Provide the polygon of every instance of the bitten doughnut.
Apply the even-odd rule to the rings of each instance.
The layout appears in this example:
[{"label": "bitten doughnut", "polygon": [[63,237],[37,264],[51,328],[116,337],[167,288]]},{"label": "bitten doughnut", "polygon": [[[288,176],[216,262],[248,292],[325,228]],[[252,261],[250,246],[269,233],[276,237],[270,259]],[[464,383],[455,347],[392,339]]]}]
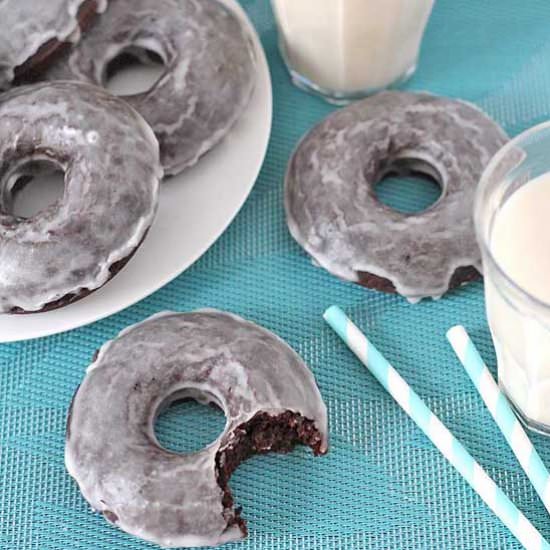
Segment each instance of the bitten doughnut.
[{"label": "bitten doughnut", "polygon": [[104,11],[107,5],[107,0],[1,0],[0,5],[0,89],[8,88],[16,75],[21,75],[50,58],[65,41],[77,41],[80,37],[80,30],[88,25],[95,14]]},{"label": "bitten doughnut", "polygon": [[[481,269],[481,256],[476,240],[472,214],[474,193],[483,170],[493,156],[508,139],[504,131],[476,107],[467,103],[421,93],[385,92],[351,105],[332,114],[311,131],[300,143],[289,164],[285,186],[285,202],[289,229],[295,239],[317,263],[338,277],[380,290],[399,293],[414,302],[427,297],[440,297],[449,289],[478,277]],[[375,186],[390,172],[412,172],[428,174],[441,184],[442,196],[433,206],[417,214],[400,213],[380,203],[375,196]]]},{"label": "bitten doughnut", "polygon": [[[0,96],[0,312],[35,312],[65,305],[104,285],[124,264],[139,246],[152,222],[157,209],[159,184],[162,173],[159,161],[158,144],[149,126],[130,106],[99,88],[80,83],[59,82],[16,88]],[[36,163],[45,163],[63,170],[65,174],[65,189],[63,198],[28,219],[12,215],[13,196],[23,176],[28,174]]]},{"label": "bitten doughnut", "polygon": [[160,143],[162,163],[167,175],[173,175],[192,165],[221,140],[243,112],[250,99],[255,81],[255,53],[249,32],[242,21],[218,0],[117,0],[86,34],[82,41],[53,66],[47,75],[47,79],[75,79],[106,86],[109,64],[123,54],[133,54],[148,62],[147,50],[161,57],[166,68],[165,72],[149,91],[125,97],[128,102],[141,113],[154,130]]},{"label": "bitten doughnut", "polygon": [[[212,310],[203,310],[190,313],[163,313],[125,330],[118,337],[101,348],[74,397],[67,424],[66,465],[87,501],[108,520],[127,532],[165,547],[193,547],[215,545],[244,538],[247,532],[239,508],[235,509],[228,483],[230,476],[241,462],[255,453],[288,452],[298,443],[309,445],[317,455],[327,452],[327,411],[312,374],[297,354],[278,337],[264,329],[231,314]],[[184,454],[169,452],[160,446],[154,434],[154,422],[159,413],[173,402],[187,397],[222,408],[227,420],[224,431],[211,445],[197,452]]]}]

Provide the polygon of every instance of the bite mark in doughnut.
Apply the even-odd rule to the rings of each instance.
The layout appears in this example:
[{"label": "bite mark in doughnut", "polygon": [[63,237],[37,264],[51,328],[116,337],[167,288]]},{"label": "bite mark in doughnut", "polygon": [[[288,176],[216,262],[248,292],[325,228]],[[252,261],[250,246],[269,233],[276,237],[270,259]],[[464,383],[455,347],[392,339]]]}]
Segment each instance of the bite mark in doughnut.
[{"label": "bite mark in doughnut", "polygon": [[[255,453],[289,452],[298,443],[310,446],[316,455],[326,453],[328,444],[327,412],[312,374],[297,354],[278,337],[264,329],[231,314],[212,310],[183,313],[163,313],[125,330],[114,340],[104,345],[97,354],[71,404],[67,423],[66,464],[86,500],[108,520],[127,532],[165,547],[190,547],[216,545],[243,538],[247,531],[239,509],[235,509],[228,482],[237,465]],[[183,454],[174,453],[161,448],[154,434],[154,422],[159,413],[174,401],[189,398],[219,406],[225,413],[227,421],[224,431],[213,443],[198,452]]]},{"label": "bite mark in doughnut", "polygon": [[249,31],[239,17],[217,0],[116,0],[88,31],[82,41],[59,59],[46,73],[46,79],[75,79],[106,87],[109,66],[121,55],[135,55],[144,63],[151,63],[148,51],[163,61],[166,70],[149,91],[124,97],[128,102],[141,113],[154,130],[161,146],[161,160],[167,175],[173,175],[196,163],[199,158],[213,148],[227,133],[243,112],[251,97],[256,79],[254,46]]},{"label": "bite mark in doughnut", "polygon": [[[422,93],[384,92],[334,112],[304,137],[289,163],[285,185],[285,204],[289,229],[295,239],[317,263],[339,278],[386,292],[397,292],[413,302],[428,297],[439,297],[452,288],[477,278],[481,270],[481,256],[476,240],[473,219],[473,199],[481,174],[491,158],[508,141],[505,131],[472,104]],[[433,206],[419,213],[407,214],[391,209],[378,201],[374,189],[387,173],[401,171],[425,173],[438,181],[442,189],[442,196]]]},{"label": "bite mark in doughnut", "polygon": [[[151,130],[139,114],[123,101],[94,86],[75,82],[56,82],[16,88],[0,96],[0,313],[26,313],[43,311],[68,304],[103,286],[120,270],[140,245],[153,221],[158,205],[159,182],[162,175],[159,158],[158,144]],[[38,161],[50,163],[65,172],[65,191],[61,199],[29,218],[15,217],[12,212],[14,193],[26,166]]]}]

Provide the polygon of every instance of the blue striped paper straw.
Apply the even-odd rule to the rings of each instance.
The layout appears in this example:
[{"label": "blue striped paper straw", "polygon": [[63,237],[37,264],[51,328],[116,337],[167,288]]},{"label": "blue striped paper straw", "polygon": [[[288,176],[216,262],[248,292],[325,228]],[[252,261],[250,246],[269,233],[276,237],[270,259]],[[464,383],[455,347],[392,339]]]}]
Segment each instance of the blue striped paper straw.
[{"label": "blue striped paper straw", "polygon": [[507,399],[498,386],[463,326],[456,326],[447,331],[447,337],[455,352],[475,386],[519,462],[548,511],[550,512],[550,474],[513,411]]},{"label": "blue striped paper straw", "polygon": [[389,393],[483,500],[487,505],[527,550],[550,550],[550,546],[537,530],[495,483],[469,453],[382,355],[340,308],[333,306],[324,313],[324,318],[328,323]]}]

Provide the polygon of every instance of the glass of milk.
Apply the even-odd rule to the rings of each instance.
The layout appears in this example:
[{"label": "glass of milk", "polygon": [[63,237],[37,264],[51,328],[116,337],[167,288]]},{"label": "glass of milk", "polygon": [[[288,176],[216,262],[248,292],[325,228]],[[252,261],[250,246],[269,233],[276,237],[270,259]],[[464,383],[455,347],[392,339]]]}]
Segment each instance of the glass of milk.
[{"label": "glass of milk", "polygon": [[423,34],[435,0],[272,0],[273,10],[278,24],[281,51],[295,84],[308,91],[315,92],[336,103],[344,103],[399,84],[407,79],[415,72]]},{"label": "glass of milk", "polygon": [[475,207],[475,219],[478,238],[483,256],[487,315],[497,354],[499,382],[525,424],[536,431],[550,435],[550,121],[529,130],[506,145],[494,158],[485,172],[478,190]]}]

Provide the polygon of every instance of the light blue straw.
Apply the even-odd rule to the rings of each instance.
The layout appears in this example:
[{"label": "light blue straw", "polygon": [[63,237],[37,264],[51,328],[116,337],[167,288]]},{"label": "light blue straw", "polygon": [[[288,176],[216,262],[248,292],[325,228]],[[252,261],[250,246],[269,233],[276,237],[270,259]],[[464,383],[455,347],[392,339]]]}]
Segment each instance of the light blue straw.
[{"label": "light blue straw", "polygon": [[324,318],[328,323],[381,384],[464,478],[495,514],[514,535],[527,550],[550,550],[550,546],[537,530],[502,491],[468,452],[389,363],[368,340],[365,336],[340,308],[333,306],[324,313]]},{"label": "light blue straw", "polygon": [[455,352],[481,396],[494,419],[532,484],[548,511],[550,512],[550,474],[513,411],[507,399],[498,386],[463,326],[455,326],[448,331],[447,337]]}]

